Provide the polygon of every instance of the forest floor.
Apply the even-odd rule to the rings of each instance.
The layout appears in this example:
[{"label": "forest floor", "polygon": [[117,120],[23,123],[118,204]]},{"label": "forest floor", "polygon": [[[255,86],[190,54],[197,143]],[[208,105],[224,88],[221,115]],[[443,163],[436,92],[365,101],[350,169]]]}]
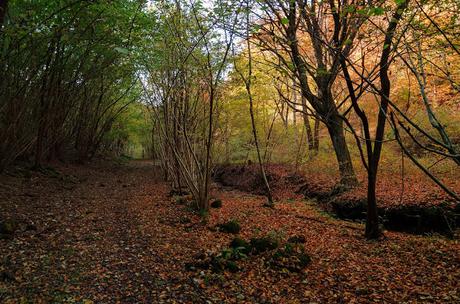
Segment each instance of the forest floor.
[{"label": "forest floor", "polygon": [[[45,174],[36,172],[0,177],[0,220],[14,220],[16,228],[12,236],[0,237],[0,303],[7,303],[290,303],[458,303],[460,299],[460,245],[458,241],[436,235],[420,236],[386,231],[384,239],[377,241],[366,241],[363,237],[363,225],[335,219],[320,211],[315,204],[300,197],[278,201],[274,209],[263,207],[264,198],[244,192],[214,188],[213,195],[222,199],[224,205],[219,209],[211,209],[206,221],[187,206],[179,204],[170,196],[167,184],[161,180],[159,170],[148,162],[131,162],[121,165],[102,163],[85,166],[59,166]],[[258,255],[252,254],[236,262],[241,271],[235,272],[188,267],[201,255],[208,256],[222,251],[235,236],[215,229],[216,224],[236,219],[242,227],[239,236],[247,240],[257,236],[272,235],[284,242],[291,236],[302,236],[305,240],[303,246],[312,260],[301,272],[273,266],[271,251]]]}]

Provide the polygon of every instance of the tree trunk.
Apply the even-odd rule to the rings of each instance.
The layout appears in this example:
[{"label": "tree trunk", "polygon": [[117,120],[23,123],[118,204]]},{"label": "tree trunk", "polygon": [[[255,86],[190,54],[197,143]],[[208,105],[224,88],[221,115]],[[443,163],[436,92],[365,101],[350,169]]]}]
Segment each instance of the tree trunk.
[{"label": "tree trunk", "polygon": [[[317,81],[318,91],[318,95],[313,94],[308,83],[308,71],[307,66],[301,55],[297,38],[297,14],[295,0],[289,4],[289,12],[288,17],[289,21],[289,25],[286,32],[292,57],[297,73],[296,72],[303,97],[308,100],[319,116],[324,120],[327,125],[337,159],[339,164],[340,178],[340,182],[336,190],[341,190],[344,188],[351,188],[355,186],[357,182],[347,145],[345,139],[342,120],[339,116],[338,110],[332,96],[330,81]],[[316,55],[317,59],[321,57]]]},{"label": "tree trunk", "polygon": [[319,150],[319,136],[320,124],[320,120],[319,118],[315,118],[314,129],[314,134],[313,139],[314,143],[313,145],[313,149],[317,154]]},{"label": "tree trunk", "polygon": [[376,190],[376,174],[371,170],[368,174],[368,182],[367,201],[368,199],[367,208],[367,216],[365,230],[365,237],[369,239],[375,239],[379,237],[381,233],[379,226],[378,217],[377,207]]},{"label": "tree trunk", "polygon": [[308,110],[305,97],[301,95],[302,109],[302,114],[306,131],[306,136],[308,145],[308,149],[310,152],[314,150],[314,139],[308,115]]},{"label": "tree trunk", "polygon": [[383,143],[385,126],[386,122],[391,88],[391,84],[388,73],[390,61],[390,54],[392,50],[392,43],[396,28],[408,4],[408,0],[399,4],[391,20],[385,33],[384,45],[380,59],[379,65],[380,69],[379,73],[381,90],[380,91],[380,104],[377,123],[377,127],[375,139],[374,148],[369,158],[368,165],[368,205],[366,226],[365,235],[368,239],[377,239],[381,234],[378,223],[378,218],[376,196],[376,180]]},{"label": "tree trunk", "polygon": [[357,182],[350,154],[346,143],[345,138],[343,127],[343,122],[338,115],[330,116],[328,121],[327,126],[332,142],[336,157],[338,162],[340,174],[340,179],[339,186],[337,190],[341,190],[349,188],[356,186]]}]

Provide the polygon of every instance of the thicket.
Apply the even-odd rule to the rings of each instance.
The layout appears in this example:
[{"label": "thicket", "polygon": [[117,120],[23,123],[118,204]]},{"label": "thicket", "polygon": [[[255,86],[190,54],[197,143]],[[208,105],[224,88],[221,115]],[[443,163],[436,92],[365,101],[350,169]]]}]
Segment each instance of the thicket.
[{"label": "thicket", "polygon": [[152,20],[144,10],[142,4],[136,1],[38,1],[6,1],[6,12],[0,32],[0,160],[0,171],[16,159],[32,160],[36,167],[40,167],[44,161],[69,158],[87,161],[100,152],[121,153],[127,141],[120,125],[125,123],[116,119],[134,103],[138,102],[141,90],[138,79],[139,72],[132,58],[143,53],[142,43],[148,37]]}]

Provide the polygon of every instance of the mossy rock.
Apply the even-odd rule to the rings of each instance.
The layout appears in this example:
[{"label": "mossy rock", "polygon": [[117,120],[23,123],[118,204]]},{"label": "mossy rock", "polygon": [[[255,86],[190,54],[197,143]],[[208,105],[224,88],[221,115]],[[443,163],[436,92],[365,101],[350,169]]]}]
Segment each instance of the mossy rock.
[{"label": "mossy rock", "polygon": [[251,246],[255,253],[260,253],[278,248],[279,244],[279,243],[275,238],[271,237],[263,237],[261,238],[252,238],[250,241]]},{"label": "mossy rock", "polygon": [[222,206],[222,200],[218,199],[215,199],[211,204],[210,206],[213,208],[221,208]]},{"label": "mossy rock", "polygon": [[272,259],[270,263],[273,267],[277,268],[286,269],[292,272],[300,272],[311,263],[311,258],[309,254],[305,252],[304,247],[298,244],[291,243],[287,243],[284,247],[279,249],[273,254]]},{"label": "mossy rock", "polygon": [[222,256],[218,255],[219,256],[214,256],[211,260],[209,264],[210,268],[213,272],[221,272],[227,270],[234,273],[239,271],[241,270],[236,261],[231,259],[227,259]]},{"label": "mossy rock", "polygon": [[251,251],[251,247],[250,243],[241,238],[236,237],[231,241],[230,246],[231,248],[240,250],[242,253],[247,254]]},{"label": "mossy rock", "polygon": [[232,220],[225,223],[217,225],[220,231],[227,233],[237,234],[240,232],[241,228],[240,224],[235,220]]}]

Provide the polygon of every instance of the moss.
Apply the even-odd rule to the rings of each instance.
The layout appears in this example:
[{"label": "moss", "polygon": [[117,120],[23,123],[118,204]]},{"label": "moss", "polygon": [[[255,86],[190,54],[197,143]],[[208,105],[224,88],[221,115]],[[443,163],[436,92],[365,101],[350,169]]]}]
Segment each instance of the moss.
[{"label": "moss", "polygon": [[222,200],[218,199],[215,199],[211,204],[210,206],[213,208],[221,208],[222,206]]},{"label": "moss", "polygon": [[273,254],[272,259],[270,263],[273,267],[278,268],[286,269],[292,272],[301,272],[306,266],[310,264],[312,258],[305,251],[304,247],[298,244],[287,243],[284,247],[278,250]]},{"label": "moss", "polygon": [[217,225],[220,231],[227,233],[237,234],[240,232],[241,228],[240,224],[235,220],[231,220],[227,222],[222,224]]},{"label": "moss", "polygon": [[231,272],[235,273],[239,271],[240,269],[240,268],[235,261],[228,260],[230,261],[226,261],[225,266],[225,268]]},{"label": "moss", "polygon": [[247,254],[251,251],[251,246],[248,242],[243,239],[236,237],[238,238],[235,238],[231,241],[230,246],[231,248],[240,250],[242,253]]},{"label": "moss", "polygon": [[259,253],[278,248],[279,244],[277,240],[275,238],[271,237],[263,237],[261,238],[252,238],[250,242],[251,246],[256,253]]}]

